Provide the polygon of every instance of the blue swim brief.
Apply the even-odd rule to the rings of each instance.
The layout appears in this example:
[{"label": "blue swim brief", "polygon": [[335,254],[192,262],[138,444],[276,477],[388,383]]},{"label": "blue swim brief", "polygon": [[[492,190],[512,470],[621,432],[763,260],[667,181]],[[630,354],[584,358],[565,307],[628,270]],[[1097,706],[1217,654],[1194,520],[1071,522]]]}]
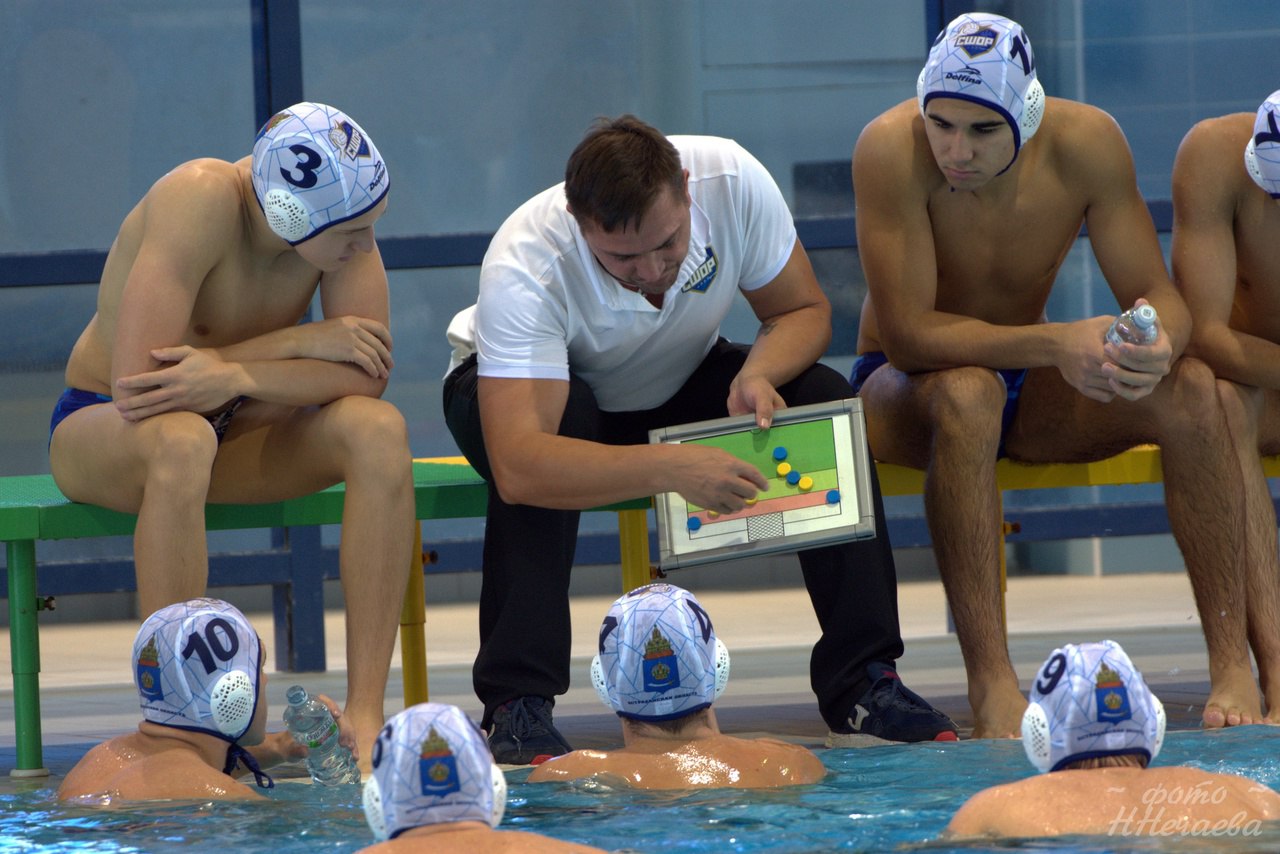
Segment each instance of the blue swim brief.
[{"label": "blue swim brief", "polygon": [[[998,458],[1006,458],[1005,440],[1017,411],[1017,404],[1021,388],[1027,374],[1027,369],[1002,369],[997,371],[1006,384],[1006,401],[1002,414],[1002,422]],[[855,395],[857,395],[865,382],[876,369],[888,362],[884,352],[874,351],[856,356],[849,380]]]},{"label": "blue swim brief", "polygon": [[[113,401],[110,396],[69,387],[64,389],[64,391],[55,404],[50,423],[50,439],[59,424],[71,414],[86,407]],[[206,418],[214,429],[218,442],[221,443],[235,413],[246,398],[242,396],[236,399],[224,410]]]}]

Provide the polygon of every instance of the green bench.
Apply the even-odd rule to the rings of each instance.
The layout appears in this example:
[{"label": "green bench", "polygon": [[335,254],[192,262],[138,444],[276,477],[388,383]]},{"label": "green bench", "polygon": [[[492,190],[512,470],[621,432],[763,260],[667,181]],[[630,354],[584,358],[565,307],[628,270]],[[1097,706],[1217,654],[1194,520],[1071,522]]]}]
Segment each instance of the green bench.
[{"label": "green bench", "polygon": [[[135,516],[67,500],[47,475],[0,477],[0,540],[6,544],[8,591],[17,761],[13,776],[43,775],[39,690],[40,659],[37,615],[50,589],[63,592],[94,592],[135,589],[130,561],[107,573],[94,561],[85,561],[76,579],[50,579],[42,591],[36,552],[36,542],[133,534]],[[284,502],[255,505],[209,505],[205,513],[208,530],[279,529],[283,546],[266,553],[210,555],[210,585],[269,584],[273,586],[278,671],[324,670],[323,571],[319,568],[320,526],[341,523],[345,484],[340,484],[320,492]],[[461,458],[414,460],[415,503],[417,520],[484,517],[489,493],[483,479]],[[425,654],[421,616],[423,603],[420,548],[402,615],[402,663],[405,671],[406,701],[420,702],[426,699]],[[624,590],[648,581],[647,498],[600,509],[619,512]]]}]

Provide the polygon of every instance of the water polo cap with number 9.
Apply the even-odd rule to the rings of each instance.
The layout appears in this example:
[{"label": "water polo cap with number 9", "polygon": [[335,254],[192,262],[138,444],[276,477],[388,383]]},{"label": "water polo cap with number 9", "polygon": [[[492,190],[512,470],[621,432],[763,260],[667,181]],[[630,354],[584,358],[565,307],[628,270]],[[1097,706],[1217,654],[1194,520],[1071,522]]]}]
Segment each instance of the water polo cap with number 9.
[{"label": "water polo cap with number 9", "polygon": [[1280,199],[1280,128],[1277,120],[1280,113],[1280,89],[1270,95],[1257,111],[1252,135],[1246,147],[1245,156],[1246,167],[1253,181],[1274,199]]},{"label": "water polo cap with number 9", "polygon": [[1028,758],[1041,772],[1056,771],[1075,761],[1090,758],[1131,754],[1153,761],[1161,749],[1167,724],[1162,703],[1150,692],[1142,676],[1121,647],[1112,640],[1064,647],[1054,650],[1036,675],[1022,724],[1022,739]]},{"label": "water polo cap with number 9", "polygon": [[917,81],[917,98],[922,115],[931,99],[945,97],[968,101],[995,111],[1009,124],[1014,136],[1014,156],[1002,172],[1012,165],[1021,149],[1039,128],[1045,110],[1045,94],[1036,74],[1034,54],[1028,38],[1020,25],[1006,17],[985,13],[968,13],[955,18],[937,37]]},{"label": "water polo cap with number 9", "polygon": [[386,165],[373,142],[358,124],[340,110],[323,104],[302,102],[277,113],[260,129],[253,148],[251,171],[255,193],[272,231],[293,246],[333,226],[363,215],[381,201],[390,187]]}]

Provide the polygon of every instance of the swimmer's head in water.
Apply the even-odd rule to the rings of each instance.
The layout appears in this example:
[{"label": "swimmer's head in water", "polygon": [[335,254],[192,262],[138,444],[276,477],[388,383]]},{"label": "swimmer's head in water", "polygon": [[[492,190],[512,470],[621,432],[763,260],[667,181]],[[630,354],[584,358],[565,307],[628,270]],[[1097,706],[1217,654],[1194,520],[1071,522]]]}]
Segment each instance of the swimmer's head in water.
[{"label": "swimmer's head in water", "polygon": [[1060,770],[1070,762],[1097,757],[1135,755],[1149,762],[1159,754],[1167,721],[1161,702],[1149,690],[1141,674],[1117,642],[1109,641],[1065,646],[1054,651],[1036,674],[1022,726],[1023,745],[1031,762],[1042,772]]},{"label": "swimmer's head in water", "polygon": [[728,651],[716,636],[709,617],[692,594],[674,585],[658,583],[637,588],[614,602],[600,629],[598,653],[592,663],[592,680],[603,703],[624,717],[642,721],[661,721],[675,719],[709,707],[725,688],[730,669]]},{"label": "swimmer's head in water", "polygon": [[493,762],[484,736],[458,707],[436,703],[422,703],[398,713],[387,722],[374,743],[371,756],[372,772],[364,784],[363,806],[370,829],[378,840],[390,839],[413,827],[465,821],[481,821],[497,828],[505,810],[507,794],[505,775]]},{"label": "swimmer's head in water", "polygon": [[299,103],[273,116],[258,133],[252,156],[252,178],[256,196],[273,231],[294,246],[334,225],[361,216],[380,202],[390,188],[386,166],[374,143],[354,120],[335,108],[319,103]]},{"label": "swimmer's head in water", "polygon": [[165,607],[151,615],[138,630],[133,647],[133,667],[144,719],[155,724],[210,734],[234,743],[248,733],[259,701],[261,646],[258,635],[241,612],[229,603],[214,599],[195,599]]},{"label": "swimmer's head in water", "polygon": [[923,114],[932,99],[942,97],[965,100],[993,110],[1009,124],[1014,136],[1014,161],[1020,150],[1035,134],[1043,117],[1045,102],[1044,91],[1036,76],[1034,55],[1028,38],[1020,25],[1002,16],[975,12],[958,16],[937,37],[916,83],[919,108]]},{"label": "swimmer's head in water", "polygon": [[1246,147],[1245,154],[1246,167],[1254,182],[1274,199],[1280,199],[1280,89],[1270,95],[1257,111],[1252,135]]}]

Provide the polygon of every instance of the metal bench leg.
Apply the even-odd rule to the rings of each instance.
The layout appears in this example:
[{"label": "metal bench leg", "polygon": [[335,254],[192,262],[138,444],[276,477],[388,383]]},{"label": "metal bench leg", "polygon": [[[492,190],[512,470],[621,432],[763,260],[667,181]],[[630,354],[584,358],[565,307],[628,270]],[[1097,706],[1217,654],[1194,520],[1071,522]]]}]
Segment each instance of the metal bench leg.
[{"label": "metal bench leg", "polygon": [[37,614],[36,568],[34,540],[7,543],[7,564],[14,712],[17,764],[10,772],[11,777],[33,777],[48,776],[49,772],[43,765],[39,688],[40,659]]},{"label": "metal bench leg", "polygon": [[402,668],[405,703],[406,708],[429,700],[426,660],[425,629],[424,556],[420,522],[414,521],[414,552],[410,564],[410,573],[400,618],[400,635]]},{"label": "metal bench leg", "polygon": [[622,584],[625,593],[651,582],[647,511],[642,509],[618,510]]}]

